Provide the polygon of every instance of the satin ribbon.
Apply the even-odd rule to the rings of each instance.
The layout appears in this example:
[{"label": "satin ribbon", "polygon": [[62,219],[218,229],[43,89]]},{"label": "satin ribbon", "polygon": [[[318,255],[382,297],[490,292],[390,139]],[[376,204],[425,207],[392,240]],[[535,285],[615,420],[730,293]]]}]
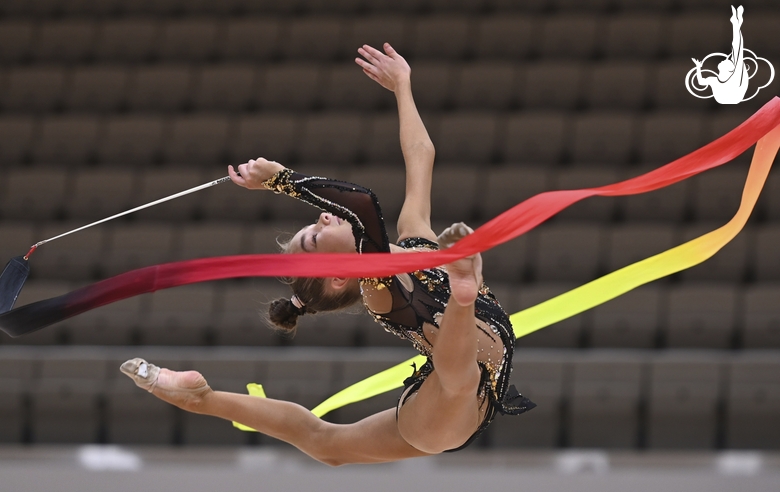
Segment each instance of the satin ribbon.
[{"label": "satin ribbon", "polygon": [[382,277],[442,265],[489,249],[525,233],[572,204],[592,196],[626,196],[657,190],[728,162],[746,150],[780,124],[780,98],[775,97],[737,128],[711,143],[669,164],[637,177],[611,185],[595,188],[554,191],[538,194],[508,210],[485,224],[450,248],[434,252],[411,253],[402,255],[386,253],[362,254],[268,254],[210,258],[171,263],[144,268],[113,277],[58,297],[26,305],[0,315],[0,329],[13,336],[25,334],[103,305],[141,294],[192,283],[231,278],[265,276],[305,276]]}]

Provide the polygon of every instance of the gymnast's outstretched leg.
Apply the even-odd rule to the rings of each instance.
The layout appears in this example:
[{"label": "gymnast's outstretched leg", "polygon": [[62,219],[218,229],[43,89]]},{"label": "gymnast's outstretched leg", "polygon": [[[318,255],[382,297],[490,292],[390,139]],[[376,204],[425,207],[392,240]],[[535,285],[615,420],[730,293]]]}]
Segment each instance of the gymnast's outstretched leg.
[{"label": "gymnast's outstretched leg", "polygon": [[[481,378],[481,370],[477,363],[478,338],[476,329],[475,302],[482,279],[480,254],[447,265],[451,296],[439,325],[433,352],[434,371],[429,375],[416,394],[412,395],[399,411],[399,429],[404,439],[417,449],[431,453],[438,453],[462,446],[478,428],[484,417],[487,403],[476,398]],[[463,224],[456,224],[439,237],[440,245],[445,247],[472,231]]]}]

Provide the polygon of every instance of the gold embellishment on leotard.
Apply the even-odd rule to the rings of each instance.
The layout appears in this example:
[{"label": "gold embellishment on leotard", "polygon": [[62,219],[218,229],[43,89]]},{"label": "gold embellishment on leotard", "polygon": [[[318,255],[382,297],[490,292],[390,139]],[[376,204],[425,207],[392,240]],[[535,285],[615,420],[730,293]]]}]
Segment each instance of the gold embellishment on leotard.
[{"label": "gold embellishment on leotard", "polygon": [[487,285],[483,282],[481,288],[480,286],[479,293],[482,295],[488,295],[490,292],[490,290]]},{"label": "gold embellishment on leotard", "polygon": [[436,289],[436,287],[442,283],[442,280],[439,278],[432,277],[421,271],[417,271],[413,273],[415,277],[427,286],[428,290],[432,292]]},{"label": "gold embellishment on leotard", "polygon": [[290,168],[286,168],[279,171],[262,183],[262,185],[278,194],[284,194],[296,198],[300,196],[300,194],[296,189],[294,184],[291,179],[293,171]]},{"label": "gold embellishment on leotard", "polygon": [[386,278],[362,278],[360,283],[371,286],[378,290],[382,290],[387,288],[392,282],[392,277]]}]

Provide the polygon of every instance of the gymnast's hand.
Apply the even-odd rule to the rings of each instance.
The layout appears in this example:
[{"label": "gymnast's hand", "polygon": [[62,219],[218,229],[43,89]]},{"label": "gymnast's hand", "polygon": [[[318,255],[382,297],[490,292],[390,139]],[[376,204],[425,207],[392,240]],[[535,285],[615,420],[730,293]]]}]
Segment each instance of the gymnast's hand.
[{"label": "gymnast's hand", "polygon": [[228,166],[228,172],[231,179],[234,183],[248,189],[267,189],[262,183],[270,178],[279,171],[284,169],[284,166],[276,162],[267,160],[263,158],[259,158],[250,160],[246,163],[237,166],[238,174],[232,165]]},{"label": "gymnast's hand", "polygon": [[377,82],[385,88],[391,91],[395,92],[400,85],[405,83],[409,84],[411,70],[406,60],[393,49],[389,43],[384,43],[383,47],[385,52],[383,53],[373,47],[366,45],[358,49],[358,53],[366,59],[356,58],[355,61],[361,67],[368,77]]}]

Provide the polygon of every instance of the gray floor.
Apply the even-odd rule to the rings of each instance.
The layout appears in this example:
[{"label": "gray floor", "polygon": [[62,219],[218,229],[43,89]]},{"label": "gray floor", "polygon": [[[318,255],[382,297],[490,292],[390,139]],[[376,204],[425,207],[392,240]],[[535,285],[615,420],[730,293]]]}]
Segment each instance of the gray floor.
[{"label": "gray floor", "polygon": [[231,449],[122,448],[111,446],[56,447],[33,446],[22,447],[0,447],[0,491],[5,492],[55,491],[60,492],[157,490],[166,492],[219,491],[276,491],[349,492],[354,491],[389,492],[416,490],[457,492],[462,491],[626,492],[684,491],[689,492],[776,492],[780,490],[780,453],[735,452],[717,453],[607,453],[591,450],[576,450],[561,452],[464,452],[391,464],[332,468],[321,465],[292,450],[275,448]]}]

